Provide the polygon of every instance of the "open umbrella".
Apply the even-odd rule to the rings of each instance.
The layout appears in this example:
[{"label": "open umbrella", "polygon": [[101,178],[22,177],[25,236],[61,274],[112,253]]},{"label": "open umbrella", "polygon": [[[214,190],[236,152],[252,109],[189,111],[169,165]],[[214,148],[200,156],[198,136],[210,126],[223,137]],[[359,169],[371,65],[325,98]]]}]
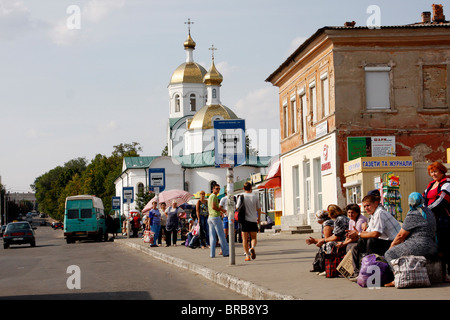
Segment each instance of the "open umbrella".
[{"label": "open umbrella", "polygon": [[178,205],[180,205],[184,203],[189,201],[193,196],[192,194],[183,190],[174,189],[170,190],[164,191],[158,194],[158,196],[149,201],[142,211],[144,213],[150,211],[152,207],[152,203],[156,201],[159,203],[164,202],[169,206],[172,204],[173,200],[177,200]]}]

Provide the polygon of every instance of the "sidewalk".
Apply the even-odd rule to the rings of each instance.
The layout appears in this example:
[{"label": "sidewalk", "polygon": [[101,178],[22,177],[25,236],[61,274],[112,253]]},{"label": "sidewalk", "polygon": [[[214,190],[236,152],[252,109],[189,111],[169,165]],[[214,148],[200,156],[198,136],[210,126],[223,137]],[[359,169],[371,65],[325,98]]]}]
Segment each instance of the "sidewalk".
[{"label": "sidewalk", "polygon": [[181,245],[180,240],[177,247],[162,247],[151,248],[143,242],[143,238],[132,238],[120,237],[115,239],[115,243],[124,246],[139,250],[166,263],[197,273],[216,283],[256,300],[291,300],[295,299],[308,300],[336,299],[343,300],[446,300],[450,299],[450,283],[435,284],[427,288],[410,288],[406,289],[386,288],[372,289],[362,288],[358,285],[344,278],[327,278],[310,271],[318,247],[306,245],[305,240],[308,236],[319,237],[319,234],[312,234],[258,233],[258,243],[256,247],[256,259],[248,262],[244,261],[242,244],[236,243],[235,256],[235,265],[230,265],[230,258],[218,255],[220,248],[216,248],[216,258],[209,258],[209,249],[192,249]]}]

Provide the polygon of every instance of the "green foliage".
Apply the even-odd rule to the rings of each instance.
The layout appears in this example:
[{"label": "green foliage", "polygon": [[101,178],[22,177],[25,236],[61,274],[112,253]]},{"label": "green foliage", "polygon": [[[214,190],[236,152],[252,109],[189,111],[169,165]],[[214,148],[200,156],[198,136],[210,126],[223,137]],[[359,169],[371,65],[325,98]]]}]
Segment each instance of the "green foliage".
[{"label": "green foliage", "polygon": [[86,158],[77,158],[55,168],[35,179],[35,183],[31,186],[36,195],[36,199],[39,205],[40,211],[47,213],[51,217],[58,220],[63,220],[66,197],[76,195],[87,194],[96,196],[102,199],[105,207],[105,212],[111,211],[111,199],[115,194],[115,189],[114,180],[120,175],[122,168],[123,157],[135,156],[139,156],[138,152],[142,150],[138,142],[116,145],[110,157],[99,154],[88,164]]},{"label": "green foliage", "polygon": [[140,190],[136,195],[136,200],[135,198],[136,203],[136,207],[139,211],[143,212],[142,211],[146,205],[155,195],[153,192],[149,192],[144,190]]}]

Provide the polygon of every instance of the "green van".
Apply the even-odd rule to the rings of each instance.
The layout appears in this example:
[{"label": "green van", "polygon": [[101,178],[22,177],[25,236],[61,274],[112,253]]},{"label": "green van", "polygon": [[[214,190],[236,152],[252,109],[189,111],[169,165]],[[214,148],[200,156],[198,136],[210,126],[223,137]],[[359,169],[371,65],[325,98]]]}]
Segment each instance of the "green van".
[{"label": "green van", "polygon": [[103,202],[100,198],[89,195],[80,195],[76,196],[71,196],[66,198],[64,221],[64,236],[68,244],[69,243],[74,243],[76,240],[91,239],[98,241],[107,240],[106,225]]}]

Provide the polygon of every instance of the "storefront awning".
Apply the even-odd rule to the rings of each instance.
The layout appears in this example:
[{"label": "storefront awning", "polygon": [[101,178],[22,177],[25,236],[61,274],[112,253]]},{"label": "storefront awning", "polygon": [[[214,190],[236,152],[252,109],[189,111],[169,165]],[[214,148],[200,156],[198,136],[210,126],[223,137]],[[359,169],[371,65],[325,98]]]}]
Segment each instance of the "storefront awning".
[{"label": "storefront awning", "polygon": [[281,178],[279,175],[278,177],[274,177],[270,179],[266,180],[257,187],[259,189],[266,189],[277,188],[281,187]]}]

